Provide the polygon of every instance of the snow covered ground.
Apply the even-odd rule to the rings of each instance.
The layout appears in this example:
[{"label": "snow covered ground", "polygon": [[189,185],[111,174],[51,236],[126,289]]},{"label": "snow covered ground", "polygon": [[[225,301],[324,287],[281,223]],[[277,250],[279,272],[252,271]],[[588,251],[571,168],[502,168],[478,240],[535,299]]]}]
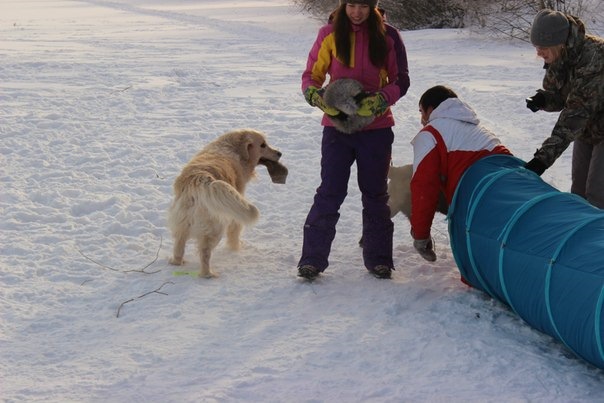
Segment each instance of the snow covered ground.
[{"label": "snow covered ground", "polygon": [[[377,280],[366,273],[356,244],[361,228],[360,196],[353,173],[332,253],[330,268],[312,285],[296,278],[303,223],[319,180],[320,112],[306,104],[299,90],[301,72],[319,25],[282,0],[3,0],[0,4],[0,400],[5,402],[40,401],[63,402],[397,402],[450,401],[579,402],[604,400],[604,373],[575,357],[550,337],[532,329],[505,306],[462,284],[450,250],[444,216],[435,223],[438,262],[428,265],[412,249],[408,223],[400,216],[395,218],[395,270],[392,281]],[[411,162],[410,140],[419,128],[418,95],[434,84],[448,84],[454,88],[517,156],[528,159],[553,127],[555,115],[527,111],[523,100],[541,86],[541,63],[528,43],[497,41],[459,30],[402,32],[410,60],[411,89],[394,108],[397,120],[394,161],[397,165]],[[265,130],[271,143],[282,150],[290,173],[286,186],[271,183],[263,166],[247,194],[263,214],[258,224],[244,233],[245,248],[236,255],[219,246],[212,261],[220,277],[209,281],[175,274],[168,262],[172,244],[165,222],[172,182],[186,161],[207,142],[224,132],[241,126]],[[570,149],[542,177],[563,191],[570,188]],[[184,270],[197,270],[197,256],[190,244]]]}]

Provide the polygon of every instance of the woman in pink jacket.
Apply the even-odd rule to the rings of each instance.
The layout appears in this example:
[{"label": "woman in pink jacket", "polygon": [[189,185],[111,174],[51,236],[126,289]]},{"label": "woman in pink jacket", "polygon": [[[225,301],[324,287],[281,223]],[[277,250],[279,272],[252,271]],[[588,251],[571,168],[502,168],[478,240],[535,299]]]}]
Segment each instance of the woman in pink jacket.
[{"label": "woman in pink jacket", "polygon": [[[387,203],[387,174],[391,157],[394,119],[390,107],[407,92],[409,81],[406,51],[398,30],[385,23],[377,7],[377,1],[342,1],[333,14],[333,21],[321,28],[309,54],[306,68],[302,76],[302,90],[308,103],[325,111],[322,121],[323,129],[321,171],[321,183],[317,190],[305,223],[302,255],[298,264],[298,275],[311,281],[327,268],[329,255],[339,216],[339,209],[346,196],[352,163],[357,163],[359,189],[362,193],[363,213],[363,258],[366,269],[378,278],[390,278],[393,269],[392,252],[393,225]],[[353,79],[362,85],[363,97],[358,99],[357,115],[371,118],[366,126],[352,133],[344,133],[334,126],[334,120],[342,118],[342,111],[328,105],[323,98],[323,87],[329,74],[331,84],[341,79]]]}]

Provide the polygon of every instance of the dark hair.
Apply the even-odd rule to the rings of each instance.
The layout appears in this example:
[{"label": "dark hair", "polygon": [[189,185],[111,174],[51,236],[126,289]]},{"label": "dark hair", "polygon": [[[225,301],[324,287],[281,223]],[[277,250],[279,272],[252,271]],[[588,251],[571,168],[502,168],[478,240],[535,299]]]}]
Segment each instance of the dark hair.
[{"label": "dark hair", "polygon": [[[373,7],[367,20],[369,35],[369,55],[371,63],[377,67],[382,67],[385,63],[387,52],[386,30],[383,17],[377,8]],[[336,55],[341,62],[348,66],[351,66],[351,48],[350,33],[351,23],[346,14],[346,3],[343,3],[339,8],[334,11],[333,16],[334,31],[336,47]]]},{"label": "dark hair", "polygon": [[426,111],[430,106],[434,109],[440,105],[444,100],[451,98],[458,98],[457,94],[450,88],[446,86],[442,85],[437,85],[425,91],[421,97],[419,103],[422,108]]}]

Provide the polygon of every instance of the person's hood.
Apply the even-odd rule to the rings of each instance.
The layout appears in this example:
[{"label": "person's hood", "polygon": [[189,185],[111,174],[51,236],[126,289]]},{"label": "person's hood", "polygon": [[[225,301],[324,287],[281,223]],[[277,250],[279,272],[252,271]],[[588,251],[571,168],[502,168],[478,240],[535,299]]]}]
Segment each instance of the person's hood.
[{"label": "person's hood", "polygon": [[585,41],[586,29],[584,24],[579,18],[569,15],[567,15],[570,25],[570,29],[569,36],[566,43],[567,49],[567,57],[570,61],[578,59],[578,57],[582,49],[583,45]]},{"label": "person's hood", "polygon": [[429,119],[429,123],[439,119],[451,119],[477,125],[479,124],[479,120],[472,108],[458,98],[449,98],[444,101],[436,108],[432,112]]}]

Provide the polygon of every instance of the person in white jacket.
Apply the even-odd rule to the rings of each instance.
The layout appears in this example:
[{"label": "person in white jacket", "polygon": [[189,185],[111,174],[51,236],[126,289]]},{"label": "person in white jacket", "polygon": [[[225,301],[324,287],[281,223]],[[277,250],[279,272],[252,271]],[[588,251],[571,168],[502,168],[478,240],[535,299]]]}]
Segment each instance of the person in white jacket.
[{"label": "person in white jacket", "polygon": [[411,234],[414,240],[414,246],[423,258],[429,261],[436,261],[431,231],[432,222],[437,208],[440,192],[444,193],[448,205],[450,205],[457,185],[463,174],[473,163],[486,156],[497,154],[512,154],[495,135],[482,125],[473,109],[458,98],[457,94],[448,87],[440,85],[429,89],[420,97],[419,108],[423,127],[411,142],[414,150],[413,173],[410,186],[411,190]]}]

